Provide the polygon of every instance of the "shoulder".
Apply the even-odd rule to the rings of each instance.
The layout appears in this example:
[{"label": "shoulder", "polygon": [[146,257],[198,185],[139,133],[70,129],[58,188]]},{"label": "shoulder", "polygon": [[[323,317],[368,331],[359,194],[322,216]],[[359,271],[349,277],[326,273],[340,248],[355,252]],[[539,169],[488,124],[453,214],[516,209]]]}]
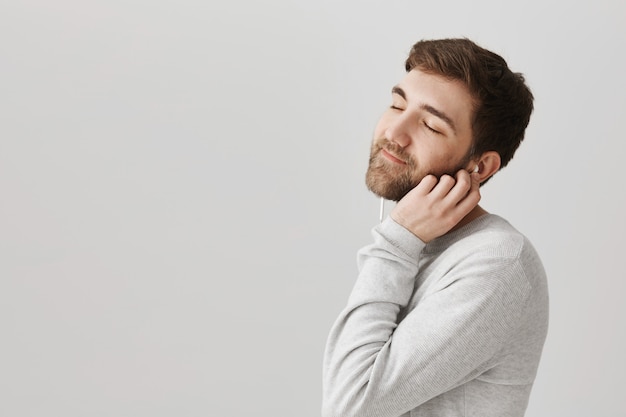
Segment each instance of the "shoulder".
[{"label": "shoulder", "polygon": [[536,252],[533,246],[526,236],[521,233],[503,218],[492,214],[487,214],[475,220],[461,229],[443,237],[427,250],[440,251],[453,251],[478,256],[487,256],[495,258],[511,259],[523,257],[527,252]]},{"label": "shoulder", "polygon": [[539,281],[545,280],[545,274],[541,260],[529,239],[503,218],[492,214],[487,214],[449,235],[445,236],[431,246],[426,248],[424,252],[431,252],[432,256],[445,259],[445,263],[449,265],[452,270],[470,270],[478,272],[485,278],[491,280],[508,281],[517,285],[527,285],[534,286]]}]

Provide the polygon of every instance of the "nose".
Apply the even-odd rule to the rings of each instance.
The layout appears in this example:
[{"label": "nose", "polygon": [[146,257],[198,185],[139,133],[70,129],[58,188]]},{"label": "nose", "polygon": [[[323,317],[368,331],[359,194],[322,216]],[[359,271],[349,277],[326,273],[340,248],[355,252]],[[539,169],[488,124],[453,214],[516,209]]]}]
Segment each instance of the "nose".
[{"label": "nose", "polygon": [[408,146],[411,142],[410,127],[410,122],[407,117],[401,116],[390,122],[388,126],[385,131],[386,138],[404,148]]}]

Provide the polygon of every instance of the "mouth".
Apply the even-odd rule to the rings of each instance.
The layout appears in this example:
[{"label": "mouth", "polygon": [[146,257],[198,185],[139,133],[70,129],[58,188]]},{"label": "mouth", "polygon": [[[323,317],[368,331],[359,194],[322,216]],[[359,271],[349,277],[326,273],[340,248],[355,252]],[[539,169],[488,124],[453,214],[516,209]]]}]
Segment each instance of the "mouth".
[{"label": "mouth", "polygon": [[398,158],[389,152],[382,148],[381,148],[380,152],[384,157],[392,162],[399,164],[406,165],[406,162]]}]

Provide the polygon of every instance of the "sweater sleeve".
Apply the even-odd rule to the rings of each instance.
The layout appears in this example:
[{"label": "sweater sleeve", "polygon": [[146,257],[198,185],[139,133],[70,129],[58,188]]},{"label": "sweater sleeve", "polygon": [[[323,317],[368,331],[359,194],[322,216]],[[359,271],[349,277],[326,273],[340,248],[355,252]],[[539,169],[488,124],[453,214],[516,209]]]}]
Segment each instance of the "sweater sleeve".
[{"label": "sweater sleeve", "polygon": [[530,289],[515,258],[488,257],[450,271],[443,284],[424,297],[402,321],[398,322],[400,310],[406,307],[413,293],[420,254],[426,244],[389,218],[373,230],[374,243],[362,249],[358,254],[359,275],[347,305],[331,329],[324,356],[322,413],[324,417],[397,417],[434,397],[476,377],[486,370],[485,366],[512,332],[522,312]]}]

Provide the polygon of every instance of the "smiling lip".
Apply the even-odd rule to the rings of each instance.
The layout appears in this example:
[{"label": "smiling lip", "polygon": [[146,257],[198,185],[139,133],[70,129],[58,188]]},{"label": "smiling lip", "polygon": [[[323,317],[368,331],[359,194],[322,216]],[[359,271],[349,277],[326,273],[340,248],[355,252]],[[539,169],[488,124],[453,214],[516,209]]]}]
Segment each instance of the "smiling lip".
[{"label": "smiling lip", "polygon": [[406,162],[396,157],[384,149],[381,149],[381,153],[384,154],[382,155],[391,161],[395,163],[402,164],[406,164]]}]

